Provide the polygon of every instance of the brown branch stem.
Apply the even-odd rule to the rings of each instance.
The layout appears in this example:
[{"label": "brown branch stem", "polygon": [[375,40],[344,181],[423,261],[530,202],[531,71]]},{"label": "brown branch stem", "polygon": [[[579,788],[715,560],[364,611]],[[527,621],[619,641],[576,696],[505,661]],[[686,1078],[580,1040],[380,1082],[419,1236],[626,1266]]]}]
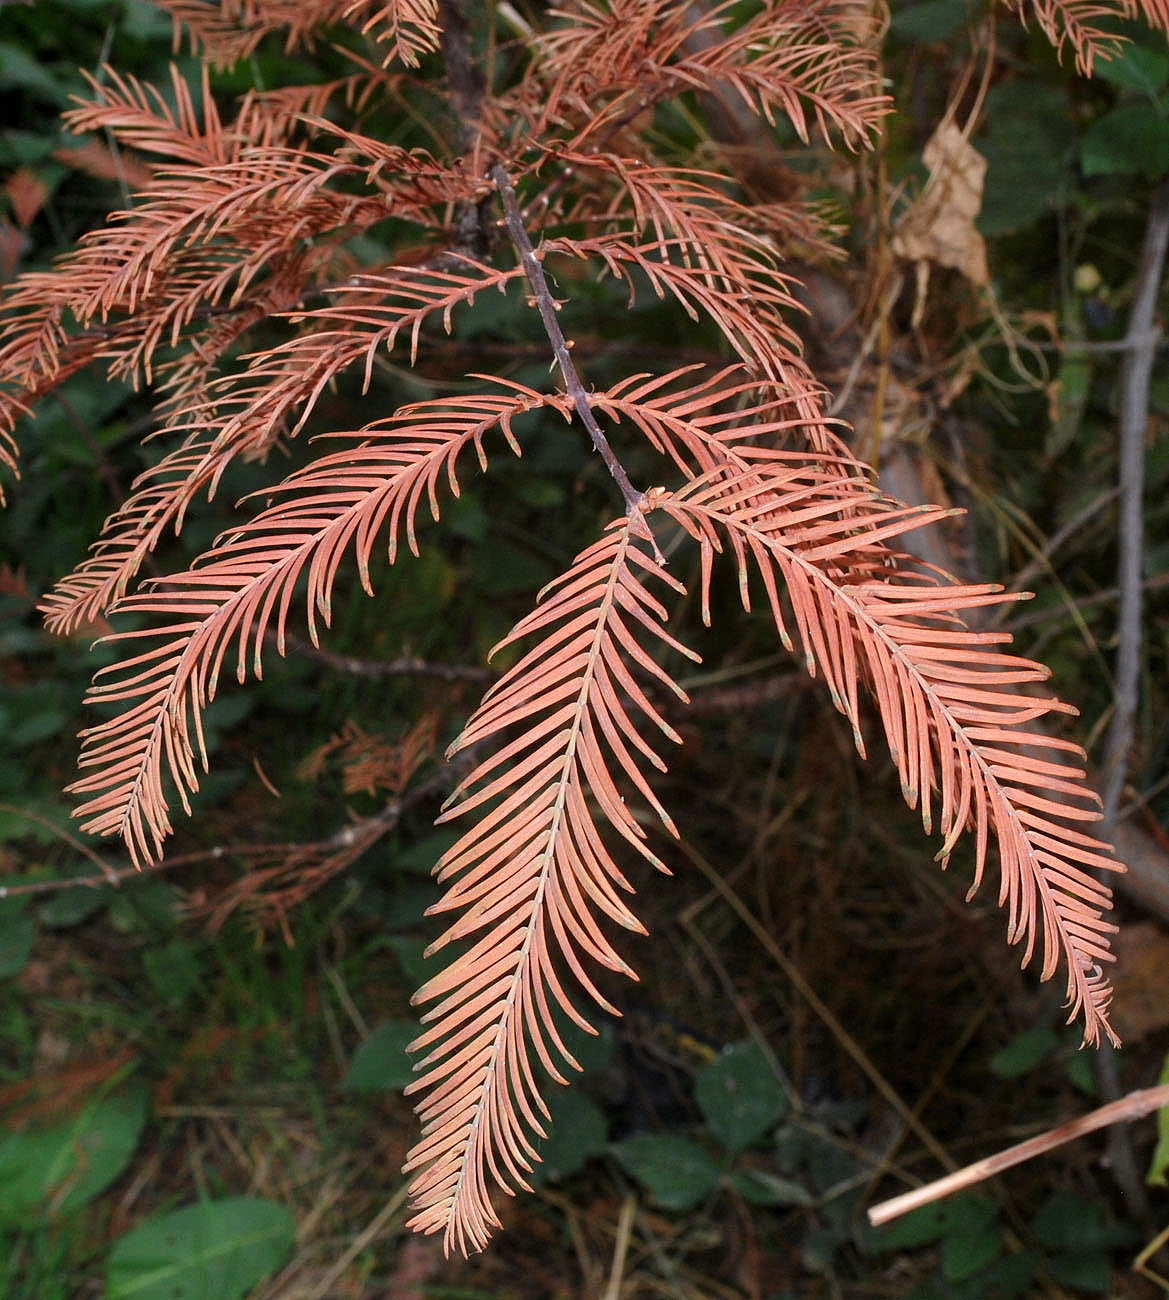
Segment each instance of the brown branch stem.
[{"label": "brown branch stem", "polygon": [[[293,635],[285,634],[284,644],[287,651],[320,663],[332,670],[347,675],[374,679],[395,676],[431,677],[444,681],[464,680],[485,683],[494,682],[500,675],[498,670],[479,665],[432,663],[403,652],[391,660],[368,659],[336,653]],[[275,633],[269,633],[265,639],[273,645],[279,643]]]},{"label": "brown branch stem", "polygon": [[1118,569],[1119,603],[1114,716],[1108,740],[1102,795],[1106,834],[1116,817],[1132,750],[1139,691],[1141,647],[1144,464],[1150,381],[1157,340],[1153,330],[1157,298],[1162,280],[1169,237],[1169,178],[1164,178],[1154,193],[1147,221],[1126,340],[1133,341],[1121,369],[1118,431],[1120,511],[1118,533],[1119,552]]},{"label": "brown branch stem", "polygon": [[[557,319],[557,304],[550,291],[541,262],[532,245],[522,220],[515,191],[507,172],[497,163],[488,173],[499,193],[503,207],[505,228],[518,253],[568,394],[593,443],[622,494],[629,520],[642,522],[638,534],[653,539],[644,521],[646,496],[634,487],[595,418],[585,389],[570,355],[570,348]],[[659,563],[665,562],[654,545]]]},{"label": "brown branch stem", "polygon": [[880,1226],[917,1209],[984,1181],[1002,1171],[1047,1152],[1065,1143],[1103,1128],[1141,1118],[1169,1103],[1169,1086],[1164,1084],[1134,1092],[1075,1119],[969,1165],[930,1183],[871,1207],[867,1213],[872,1226]]},{"label": "brown branch stem", "polygon": [[254,859],[289,857],[294,854],[329,853],[360,845],[366,849],[382,834],[391,829],[405,812],[420,802],[444,792],[474,758],[477,750],[470,748],[463,755],[386,804],[379,812],[343,826],[323,840],[223,845],[166,858],[143,869],[135,867],[113,868],[86,846],[38,815],[7,805],[0,805],[0,809],[17,812],[47,826],[100,866],[102,874],[98,875],[25,882],[11,886],[0,885],[0,899],[47,894],[75,887],[95,888],[118,884],[149,874],[231,858]]}]

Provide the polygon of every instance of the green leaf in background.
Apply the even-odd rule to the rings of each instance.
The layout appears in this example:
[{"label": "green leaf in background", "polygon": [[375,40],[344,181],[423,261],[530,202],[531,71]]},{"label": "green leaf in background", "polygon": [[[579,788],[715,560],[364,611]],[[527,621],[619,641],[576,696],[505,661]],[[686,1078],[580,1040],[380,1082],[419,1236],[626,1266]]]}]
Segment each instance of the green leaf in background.
[{"label": "green leaf in background", "polygon": [[395,956],[406,980],[414,988],[420,987],[430,975],[434,973],[434,967],[428,963],[425,953],[428,945],[426,940],[410,935],[393,935],[386,938],[385,945]]},{"label": "green leaf in background", "polygon": [[813,1204],[815,1198],[804,1186],[797,1182],[766,1171],[752,1169],[731,1171],[728,1181],[735,1191],[750,1204],[769,1206],[784,1205],[798,1205],[807,1206]]},{"label": "green leaf in background", "polygon": [[69,89],[62,85],[39,61],[17,46],[6,42],[0,42],[0,90],[16,89],[38,94],[49,102],[63,107],[67,105]]},{"label": "green leaf in background", "polygon": [[[1164,1106],[1158,1109],[1156,1116],[1158,1140],[1146,1176],[1146,1183],[1151,1186],[1169,1186],[1169,1179],[1166,1172],[1169,1168],[1169,1106]],[[1169,1056],[1165,1057],[1158,1080],[1161,1085],[1169,1083]]]},{"label": "green leaf in background", "polygon": [[709,1128],[727,1151],[733,1154],[744,1149],[771,1129],[786,1110],[786,1097],[770,1063],[761,1048],[752,1040],[731,1046],[698,1073],[695,1086],[696,1099]]},{"label": "green leaf in background", "polygon": [[8,978],[20,972],[27,962],[31,953],[36,934],[35,922],[27,907],[25,898],[0,901],[0,978]]},{"label": "green leaf in background", "polygon": [[1107,1254],[1099,1250],[1065,1251],[1046,1260],[1046,1270],[1054,1281],[1083,1290],[1104,1294],[1110,1290],[1112,1279],[1112,1268]]},{"label": "green leaf in background", "polygon": [[1134,40],[1122,46],[1116,57],[1108,60],[1100,60],[1094,64],[1094,74],[1119,87],[1154,94],[1169,82],[1169,53],[1163,47],[1159,48],[1143,45]]},{"label": "green leaf in background", "polygon": [[925,0],[893,13],[890,23],[890,30],[897,35],[909,40],[925,43],[943,41],[955,33],[967,20],[967,0]]},{"label": "green leaf in background", "polygon": [[268,1201],[241,1197],[189,1206],[144,1222],[115,1243],[107,1264],[107,1300],[237,1300],[285,1260],[295,1235],[295,1219],[285,1207]]},{"label": "green leaf in background", "polygon": [[1108,175],[1134,173],[1153,179],[1169,172],[1169,123],[1155,104],[1147,101],[1127,101],[1119,104],[1092,123],[1085,132],[1081,153],[1081,165],[1086,176]]},{"label": "green leaf in background", "polygon": [[1100,1201],[1086,1198],[1072,1191],[1056,1191],[1041,1206],[1032,1223],[1032,1231],[1039,1242],[1052,1251],[1080,1252],[1130,1244],[1140,1236],[1132,1224],[1104,1222],[1104,1207]]},{"label": "green leaf in background", "polygon": [[972,1277],[997,1259],[1001,1252],[1004,1244],[1002,1231],[996,1218],[982,1223],[973,1223],[963,1230],[947,1234],[941,1242],[941,1262],[943,1275],[948,1281],[959,1282]]},{"label": "green leaf in background", "polygon": [[1015,1079],[1028,1073],[1060,1046],[1059,1036],[1049,1027],[1041,1027],[1018,1034],[1003,1048],[990,1059],[989,1068],[996,1076],[1005,1079]]},{"label": "green leaf in background", "polygon": [[403,1088],[415,1078],[411,1062],[405,1048],[420,1032],[416,1022],[395,1020],[386,1022],[374,1029],[366,1040],[354,1053],[342,1083],[343,1090],[348,1092],[373,1093],[392,1091]]},{"label": "green leaf in background", "polygon": [[114,929],[122,933],[136,932],[156,940],[160,935],[172,933],[177,925],[178,896],[173,886],[158,878],[144,877],[130,882],[118,890],[110,901],[109,918]]},{"label": "green leaf in background", "polygon": [[873,1235],[873,1247],[880,1251],[915,1248],[938,1240],[950,1234],[961,1234],[995,1217],[998,1210],[993,1200],[979,1193],[964,1193],[910,1212],[899,1219],[876,1230]]},{"label": "green leaf in background", "polygon": [[719,1177],[719,1167],[710,1155],[695,1143],[677,1134],[645,1134],[636,1135],[616,1144],[611,1150],[619,1163],[648,1190],[656,1204],[667,1209],[687,1209],[703,1199],[716,1187]]},{"label": "green leaf in background", "polygon": [[50,705],[30,712],[22,721],[8,730],[6,734],[6,741],[14,749],[25,749],[59,734],[69,720],[69,715],[62,709]]},{"label": "green leaf in background", "polygon": [[88,1103],[69,1123],[47,1130],[24,1129],[9,1136],[0,1145],[0,1228],[26,1227],[36,1218],[62,1219],[80,1209],[109,1186],[127,1167],[139,1142],[148,1115],[148,1097],[145,1088],[134,1087]]},{"label": "green leaf in background", "polygon": [[610,1066],[615,1049],[615,1041],[611,1026],[603,1021],[597,1028],[595,1033],[588,1032],[562,1014],[556,1014],[556,1029],[565,1048],[580,1067],[582,1073],[586,1075],[599,1073]]},{"label": "green leaf in background", "polygon": [[203,973],[198,949],[188,938],[176,937],[162,944],[148,948],[143,954],[143,966],[154,993],[163,1004],[173,1009],[181,1008],[199,988]]},{"label": "green leaf in background", "polygon": [[608,1136],[606,1120],[599,1108],[579,1090],[560,1088],[545,1098],[551,1117],[543,1122],[549,1136],[535,1142],[542,1162],[528,1175],[538,1185],[544,1181],[563,1179],[579,1171],[589,1159],[604,1152]]},{"label": "green leaf in background", "polygon": [[1050,461],[1062,454],[1072,445],[1079,430],[1090,391],[1094,368],[1089,358],[1073,356],[1063,357],[1056,382],[1054,419],[1044,444],[1045,457]]},{"label": "green leaf in background", "polygon": [[[80,924],[108,905],[112,895],[111,886],[104,885],[81,885],[63,888],[52,893],[40,903],[36,910],[37,918],[41,925],[49,928],[68,929]],[[98,873],[92,863],[78,862],[72,866],[53,873],[63,880],[79,876],[91,878]]]},{"label": "green leaf in background", "polygon": [[1075,136],[1069,117],[1066,91],[1023,78],[999,83],[988,92],[985,114],[988,129],[975,144],[988,163],[982,207],[976,224],[981,233],[990,237],[1026,227],[1072,199],[1075,177],[1073,163]]}]

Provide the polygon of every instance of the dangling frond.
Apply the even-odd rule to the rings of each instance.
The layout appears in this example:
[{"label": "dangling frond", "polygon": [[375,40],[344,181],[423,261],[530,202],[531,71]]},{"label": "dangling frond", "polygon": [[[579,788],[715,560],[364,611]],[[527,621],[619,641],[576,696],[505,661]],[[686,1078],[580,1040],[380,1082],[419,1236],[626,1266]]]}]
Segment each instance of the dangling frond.
[{"label": "dangling frond", "polygon": [[236,676],[243,681],[250,667],[259,676],[264,638],[273,627],[278,652],[283,654],[285,625],[300,577],[307,576],[306,610],[309,632],[316,643],[318,620],[330,624],[333,581],[350,545],[364,590],[371,592],[369,569],[373,549],[384,529],[389,563],[395,562],[401,537],[416,555],[415,517],[424,500],[437,519],[442,479],[457,496],[456,459],[473,446],[483,467],[487,461],[482,439],[496,428],[519,455],[511,424],[518,414],[542,402],[539,395],[514,385],[511,392],[418,403],[361,432],[360,446],[323,457],[270,491],[285,499],[225,534],[192,570],[148,583],[146,590],[123,600],[113,611],[145,615],[156,621],[143,630],[114,634],[108,641],[127,648],[148,641],[151,647],[98,674],[87,700],[92,703],[119,703],[119,715],[86,731],[80,765],[88,774],[69,789],[88,798],[76,812],[89,832],[122,837],[135,863],[155,860],[170,829],[164,777],[173,779],[185,809],[187,793],[197,789],[196,752],[207,770],[199,717],[216,692],[220,670],[233,642],[236,646]]},{"label": "dangling frond", "polygon": [[890,100],[879,93],[873,49],[875,28],[862,9],[848,0],[814,0],[800,5],[767,0],[747,20],[724,27],[733,5],[728,0],[702,9],[681,0],[574,0],[556,13],[565,23],[541,39],[542,73],[552,85],[540,111],[546,120],[559,121],[588,111],[590,130],[624,110],[627,88],[636,84],[645,104],[690,91],[728,88],[772,125],[780,114],[789,120],[801,140],[807,142],[813,125],[829,143],[835,135],[851,148],[867,146],[875,126],[890,109]]},{"label": "dangling frond", "polygon": [[[279,435],[293,436],[304,427],[324,390],[345,370],[361,365],[367,390],[375,358],[382,349],[390,351],[403,333],[409,338],[413,363],[423,322],[435,313],[449,332],[452,311],[488,286],[503,289],[523,272],[520,267],[498,270],[463,259],[465,272],[447,272],[419,267],[392,267],[379,274],[355,277],[328,307],[293,314],[294,322],[321,321],[338,327],[296,334],[289,342],[250,357],[246,370],[207,382],[204,368],[178,370],[168,378],[184,387],[170,399],[176,413],[168,423],[168,431],[190,430],[182,445],[140,476],[129,499],[109,518],[89,557],[59,582],[41,604],[51,631],[65,633],[105,612],[120,597],[171,526],[178,528],[186,511],[202,490],[212,493],[232,461],[261,456]],[[202,377],[198,398],[188,390]],[[249,307],[263,306],[263,299],[249,299]]]},{"label": "dangling frond", "polygon": [[386,62],[396,59],[409,66],[416,66],[420,56],[436,48],[440,31],[436,0],[332,0],[159,0],[158,4],[172,15],[177,27],[186,28],[193,48],[201,51],[214,66],[225,67],[251,55],[267,36],[282,32],[286,52],[308,45],[330,25],[348,21],[386,48]]},{"label": "dangling frond", "polygon": [[384,63],[395,60],[411,67],[417,66],[421,56],[438,48],[441,29],[438,20],[438,0],[393,0],[389,3],[379,3],[375,0],[351,0],[345,18],[360,24],[360,30],[385,49]]},{"label": "dangling frond", "polygon": [[[1024,965],[1041,945],[1041,979],[1051,978],[1061,961],[1066,965],[1069,1019],[1083,1015],[1085,1041],[1096,1044],[1102,1032],[1116,1042],[1106,1017],[1111,994],[1100,965],[1112,961],[1107,936],[1117,928],[1103,919],[1112,895],[1090,872],[1117,869],[1107,846],[1078,828],[1099,818],[1096,797],[1085,788],[1080,749],[1031,725],[1053,712],[1075,712],[1059,701],[1019,692],[1048,678],[1045,667],[995,649],[1008,634],[972,632],[961,623],[959,612],[1015,599],[993,586],[948,585],[937,574],[908,571],[884,542],[946,515],[937,507],[911,508],[885,503],[862,475],[849,480],[826,472],[813,458],[753,449],[747,473],[716,471],[658,503],[702,544],[705,611],[713,554],[727,538],[736,559],[745,606],[749,570],[760,576],[782,640],[801,649],[809,672],[823,679],[837,708],[848,718],[863,756],[857,688],[863,679],[871,686],[907,804],[919,807],[927,834],[936,827],[945,840],[937,857],[945,863],[963,830],[970,826],[975,839],[974,891],[982,880],[990,836],[996,839],[1000,863],[999,904],[1007,909],[1008,940],[1024,944]],[[779,584],[785,587],[796,635],[789,634]]]},{"label": "dangling frond", "polygon": [[450,887],[434,911],[466,910],[431,949],[466,939],[471,945],[415,995],[416,1003],[437,1003],[422,1019],[429,1027],[411,1047],[426,1052],[411,1091],[425,1091],[418,1108],[424,1131],[405,1168],[421,1171],[411,1185],[417,1230],[444,1233],[445,1249],[481,1249],[498,1220],[489,1198],[489,1184],[514,1193],[539,1157],[533,1144],[548,1114],[532,1058],[556,1081],[563,1083],[562,1065],[579,1068],[555,1028],[554,1007],[592,1033],[565,986],[563,967],[598,1006],[614,1011],[590,978],[583,959],[633,976],[601,931],[601,916],[644,934],[618,891],[631,889],[614,858],[604,827],[662,870],[621,790],[638,795],[672,835],[675,829],[642,771],[665,766],[633,721],[639,717],[676,742],[679,737],[653,706],[633,675],[638,668],[685,699],[646,646],[696,657],[663,629],[667,611],[645,585],[647,575],[682,591],[635,539],[626,520],[581,555],[501,645],[539,634],[540,640],[489,692],[452,749],[487,743],[495,748],[456,789],[447,819],[474,813],[476,822],[444,856],[436,872]]},{"label": "dangling frond", "polygon": [[660,455],[667,457],[690,479],[721,466],[731,465],[745,471],[750,463],[741,452],[742,444],[758,442],[772,447],[812,445],[821,453],[821,465],[836,473],[852,474],[859,468],[833,430],[832,422],[817,412],[814,421],[808,418],[807,406],[818,394],[753,379],[738,365],[718,370],[695,364],[661,375],[633,374],[589,398],[593,411],[617,423],[627,419]]},{"label": "dangling frond", "polygon": [[1129,0],[1009,0],[1011,7],[1015,9],[1024,23],[1029,15],[1034,15],[1041,29],[1062,58],[1065,47],[1070,46],[1074,54],[1077,72],[1086,77],[1091,76],[1096,58],[1102,58],[1106,61],[1119,51],[1121,44],[1115,33],[1117,23],[1132,16],[1136,6]]}]

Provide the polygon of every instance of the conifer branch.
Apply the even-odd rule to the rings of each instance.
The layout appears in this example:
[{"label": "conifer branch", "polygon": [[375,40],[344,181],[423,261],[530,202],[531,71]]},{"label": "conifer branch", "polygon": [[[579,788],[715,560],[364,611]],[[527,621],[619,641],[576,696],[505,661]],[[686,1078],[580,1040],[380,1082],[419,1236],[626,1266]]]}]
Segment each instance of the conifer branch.
[{"label": "conifer branch", "polygon": [[[593,444],[622,493],[627,515],[637,534],[652,542],[652,535],[644,521],[646,495],[634,487],[594,416],[588,395],[580,379],[570,355],[570,348],[557,319],[557,304],[549,289],[541,261],[537,256],[522,221],[515,191],[505,169],[497,163],[488,172],[499,193],[504,210],[505,227],[518,253],[568,394],[581,421],[589,433]],[[664,559],[654,542],[655,555],[662,564]]]}]

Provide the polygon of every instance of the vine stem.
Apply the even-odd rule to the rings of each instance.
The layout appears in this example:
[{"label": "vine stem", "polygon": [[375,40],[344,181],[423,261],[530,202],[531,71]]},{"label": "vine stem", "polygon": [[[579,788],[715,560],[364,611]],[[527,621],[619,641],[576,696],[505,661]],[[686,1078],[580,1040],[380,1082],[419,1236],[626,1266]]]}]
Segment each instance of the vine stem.
[{"label": "vine stem", "polygon": [[662,565],[666,563],[645,520],[648,497],[634,487],[595,418],[586,391],[570,355],[570,348],[557,319],[557,304],[550,291],[541,262],[534,249],[523,222],[514,188],[506,171],[500,164],[495,164],[488,173],[500,196],[504,213],[504,225],[520,259],[568,394],[593,443],[622,494],[632,532],[651,543],[657,562]]}]

